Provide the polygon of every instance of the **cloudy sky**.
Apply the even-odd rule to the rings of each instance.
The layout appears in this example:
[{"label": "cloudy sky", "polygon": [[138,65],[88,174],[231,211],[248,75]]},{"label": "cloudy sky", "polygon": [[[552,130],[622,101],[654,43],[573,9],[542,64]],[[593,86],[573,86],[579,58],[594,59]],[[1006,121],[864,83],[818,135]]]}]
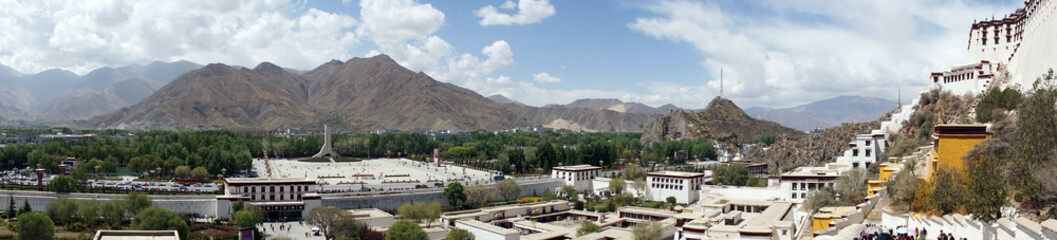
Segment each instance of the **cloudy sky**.
[{"label": "cloudy sky", "polygon": [[927,74],[964,61],[969,26],[975,20],[1004,16],[1023,4],[1020,0],[971,1],[967,0],[860,0],[704,1],[602,0],[428,1],[424,0],[266,1],[26,1],[0,0],[0,63],[27,74],[59,67],[82,75],[95,68],[164,61],[187,60],[202,64],[218,62],[252,67],[263,60],[294,69],[311,69],[329,60],[387,54],[412,70],[425,72],[435,78],[477,91],[484,96],[499,94],[531,105],[564,104],[580,98],[614,98],[657,106],[670,103],[683,107],[700,108],[720,92],[720,68],[724,76],[724,95],[742,106],[788,107],[841,95],[873,96],[895,100],[901,88],[904,98],[927,87]]}]

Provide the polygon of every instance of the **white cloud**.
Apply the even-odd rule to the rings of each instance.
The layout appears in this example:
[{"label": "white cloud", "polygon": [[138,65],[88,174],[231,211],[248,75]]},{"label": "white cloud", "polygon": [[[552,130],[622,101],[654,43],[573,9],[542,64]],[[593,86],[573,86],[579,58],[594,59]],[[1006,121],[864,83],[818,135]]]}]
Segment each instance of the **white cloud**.
[{"label": "white cloud", "polygon": [[506,10],[512,10],[516,8],[518,4],[511,0],[507,0],[499,7]]},{"label": "white cloud", "polygon": [[550,76],[548,73],[544,72],[540,72],[542,73],[538,73],[534,74],[534,79],[536,82],[545,83],[559,83],[563,80],[561,78]]},{"label": "white cloud", "polygon": [[0,64],[7,65],[26,73],[33,73],[52,68],[64,68],[82,74],[99,67],[143,63],[155,60],[170,61],[183,59],[201,63],[219,62],[250,66],[266,60],[287,67],[310,69],[330,59],[342,59],[352,57],[348,52],[334,49],[348,49],[359,44],[359,38],[352,29],[359,23],[351,16],[304,8],[301,4],[284,1],[254,2],[214,1],[184,1],[162,2],[143,1],[111,2],[82,1],[38,2],[0,1],[0,28],[5,30],[0,39]]},{"label": "white cloud", "polygon": [[706,93],[719,94],[719,68],[724,68],[724,95],[743,105],[784,107],[819,100],[819,96],[864,95],[894,99],[899,86],[904,87],[903,92],[925,89],[927,73],[965,61],[965,37],[972,20],[995,14],[995,6],[969,6],[959,0],[921,2],[909,0],[883,1],[842,1],[838,2],[805,0],[799,1],[733,2],[752,6],[729,6],[713,3],[678,1],[664,1],[646,8],[656,16],[641,17],[628,24],[629,28],[655,38],[688,43],[705,55],[702,64],[713,78],[705,87]]},{"label": "white cloud", "polygon": [[514,64],[514,54],[509,44],[503,40],[498,40],[482,48],[481,53],[484,58],[468,53],[461,53],[452,45],[434,33],[444,25],[445,14],[429,4],[423,4],[410,0],[391,1],[387,0],[365,0],[360,3],[363,23],[357,32],[373,41],[379,47],[368,55],[386,54],[402,65],[414,71],[421,71],[438,80],[448,82],[485,94],[491,94],[509,87],[513,82],[509,76],[492,77],[491,73]]},{"label": "white cloud", "polygon": [[[481,8],[475,11],[476,16],[481,17],[479,24],[483,26],[506,25],[524,25],[537,23],[549,17],[553,16],[556,12],[554,6],[550,4],[548,0],[519,0],[516,6],[517,12],[514,14],[501,13],[496,7],[489,5]],[[509,0],[499,7],[506,10],[513,10],[515,6],[514,2]]]}]

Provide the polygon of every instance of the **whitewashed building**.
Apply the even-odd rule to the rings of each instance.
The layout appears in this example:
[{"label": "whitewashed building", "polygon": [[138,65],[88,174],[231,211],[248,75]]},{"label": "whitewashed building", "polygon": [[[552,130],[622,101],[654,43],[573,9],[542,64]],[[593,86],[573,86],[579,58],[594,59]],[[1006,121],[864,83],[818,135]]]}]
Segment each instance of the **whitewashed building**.
[{"label": "whitewashed building", "polygon": [[882,160],[881,157],[887,146],[886,135],[881,131],[877,130],[867,134],[858,134],[852,142],[849,142],[849,148],[844,151],[843,155],[837,158],[836,162],[848,164],[854,168],[860,168],[865,169],[872,165],[877,163]]},{"label": "whitewashed building", "polygon": [[701,185],[705,183],[704,177],[704,173],[698,173],[671,171],[647,172],[647,185],[649,189],[649,199],[656,201],[665,201],[667,197],[672,196],[676,198],[677,202],[682,203],[693,203],[700,199],[700,195]]},{"label": "whitewashed building", "polygon": [[833,164],[827,164],[828,167],[801,167],[780,176],[780,187],[783,196],[788,198],[792,203],[803,203],[806,198],[810,197],[811,192],[815,191],[824,187],[835,187],[836,181],[842,171],[833,166],[840,166]]},{"label": "whitewashed building", "polygon": [[225,178],[224,195],[217,196],[217,212],[218,218],[231,218],[231,204],[240,200],[246,204],[260,207],[266,219],[281,220],[279,219],[297,220],[302,219],[311,209],[321,205],[321,196],[316,193],[318,185],[316,181],[307,179],[283,179],[261,178]]},{"label": "whitewashed building", "polygon": [[565,166],[553,167],[552,170],[552,178],[558,179],[562,179],[565,181],[565,185],[573,186],[578,192],[588,191],[592,191],[592,180],[601,175],[602,169],[601,167],[593,166],[584,164],[584,165]]}]

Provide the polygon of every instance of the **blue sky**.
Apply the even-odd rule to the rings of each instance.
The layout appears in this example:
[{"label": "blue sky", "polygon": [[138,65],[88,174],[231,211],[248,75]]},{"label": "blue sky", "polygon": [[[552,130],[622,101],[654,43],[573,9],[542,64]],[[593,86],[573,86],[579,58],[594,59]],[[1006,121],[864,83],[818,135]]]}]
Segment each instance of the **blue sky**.
[{"label": "blue sky", "polygon": [[425,72],[435,78],[477,91],[482,95],[500,94],[531,105],[564,104],[580,98],[614,98],[657,106],[668,103],[687,108],[701,108],[719,93],[719,68],[725,72],[724,95],[744,107],[788,107],[842,95],[859,95],[894,99],[901,88],[905,100],[926,87],[928,74],[965,61],[965,43],[971,21],[1008,14],[1023,3],[1019,1],[905,0],[881,1],[654,1],[602,0],[430,1],[422,0],[306,1],[178,1],[156,2],[132,1],[100,2],[93,1],[25,2],[0,0],[0,26],[10,30],[0,38],[0,63],[28,74],[59,67],[81,74],[99,67],[184,59],[204,64],[218,62],[251,67],[264,60],[290,68],[309,69],[330,60],[387,54],[412,70]]}]

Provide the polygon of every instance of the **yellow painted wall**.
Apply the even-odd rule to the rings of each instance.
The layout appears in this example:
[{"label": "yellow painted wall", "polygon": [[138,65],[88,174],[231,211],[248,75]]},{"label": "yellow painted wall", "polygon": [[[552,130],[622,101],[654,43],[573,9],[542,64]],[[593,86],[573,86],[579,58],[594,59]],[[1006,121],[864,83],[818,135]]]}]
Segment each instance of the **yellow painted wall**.
[{"label": "yellow painted wall", "polygon": [[936,154],[936,161],[929,173],[935,174],[937,169],[954,169],[959,172],[964,177],[966,173],[963,158],[977,144],[982,141],[987,139],[987,136],[975,136],[971,137],[957,136],[940,136],[938,140],[937,148],[934,150]]},{"label": "yellow painted wall", "polygon": [[891,177],[894,171],[895,170],[888,167],[894,165],[893,163],[884,163],[879,166],[880,169],[879,180],[883,182],[888,181]]},{"label": "yellow painted wall", "polygon": [[816,232],[820,230],[825,229],[830,227],[830,223],[833,221],[832,217],[828,214],[816,214],[813,218],[813,225],[812,232]]},{"label": "yellow painted wall", "polygon": [[880,188],[884,187],[884,185],[882,181],[878,180],[869,180],[868,183],[868,195],[866,196],[870,196],[876,194],[876,192],[880,190]]}]

